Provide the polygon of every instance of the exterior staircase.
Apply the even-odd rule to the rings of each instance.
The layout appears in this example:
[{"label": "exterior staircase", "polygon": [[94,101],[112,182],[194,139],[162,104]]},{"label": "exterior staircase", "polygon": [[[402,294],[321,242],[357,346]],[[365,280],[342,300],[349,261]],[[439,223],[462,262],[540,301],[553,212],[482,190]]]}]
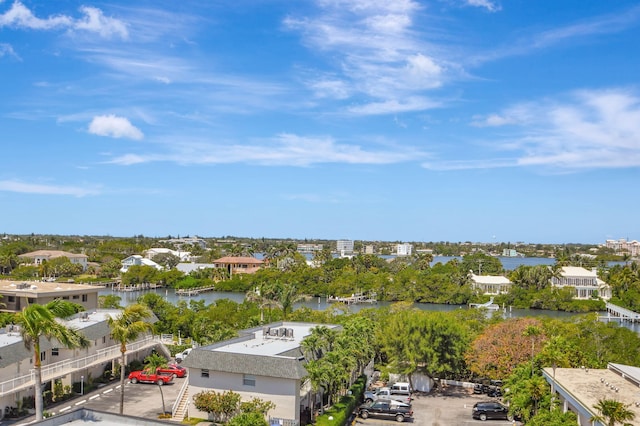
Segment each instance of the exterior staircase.
[{"label": "exterior staircase", "polygon": [[182,388],[172,408],[172,416],[171,421],[182,422],[186,416],[188,412],[189,400],[188,383],[188,379],[185,380]]}]

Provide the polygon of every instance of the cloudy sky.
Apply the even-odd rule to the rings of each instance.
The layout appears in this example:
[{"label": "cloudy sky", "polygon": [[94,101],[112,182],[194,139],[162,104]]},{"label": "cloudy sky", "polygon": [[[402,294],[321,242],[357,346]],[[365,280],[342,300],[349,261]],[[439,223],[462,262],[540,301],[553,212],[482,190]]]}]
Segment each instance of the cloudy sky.
[{"label": "cloudy sky", "polygon": [[0,206],[0,232],[160,237],[189,235],[406,241],[596,243],[609,238],[640,239],[640,49],[640,5],[637,1],[473,0],[335,0],[89,1],[0,0]]}]

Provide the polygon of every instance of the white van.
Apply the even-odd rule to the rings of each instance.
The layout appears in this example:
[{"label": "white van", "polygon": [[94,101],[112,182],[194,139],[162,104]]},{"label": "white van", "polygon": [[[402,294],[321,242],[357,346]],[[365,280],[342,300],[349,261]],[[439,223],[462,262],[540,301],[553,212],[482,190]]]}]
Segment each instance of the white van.
[{"label": "white van", "polygon": [[397,382],[395,383],[388,388],[390,388],[390,392],[391,394],[402,395],[410,395],[411,393],[411,388],[409,383],[407,382]]}]

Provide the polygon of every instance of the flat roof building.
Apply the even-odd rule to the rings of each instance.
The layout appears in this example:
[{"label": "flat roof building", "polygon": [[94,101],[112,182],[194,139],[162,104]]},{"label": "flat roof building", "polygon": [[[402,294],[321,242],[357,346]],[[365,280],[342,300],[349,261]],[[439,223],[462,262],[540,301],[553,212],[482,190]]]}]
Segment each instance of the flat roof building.
[{"label": "flat roof building", "polygon": [[98,309],[98,293],[104,287],[100,286],[94,286],[72,283],[64,283],[37,281],[16,281],[0,280],[0,293],[4,306],[0,305],[0,311],[5,312],[19,312],[29,304],[45,304],[59,298],[65,300],[78,304],[84,307],[86,311]]},{"label": "flat roof building", "polygon": [[[244,401],[257,398],[275,403],[275,408],[269,412],[270,417],[279,419],[288,424],[300,424],[301,414],[312,407],[312,389],[307,379],[306,360],[300,346],[302,340],[311,333],[312,329],[320,325],[311,323],[280,322],[241,331],[239,337],[203,347],[193,349],[182,364],[189,369],[189,399],[193,401],[193,396],[202,391],[212,391],[221,392],[230,390],[240,394]],[[192,417],[207,417],[206,413],[199,412],[191,402],[189,412]],[[337,328],[340,326],[321,324],[330,328]]]}]

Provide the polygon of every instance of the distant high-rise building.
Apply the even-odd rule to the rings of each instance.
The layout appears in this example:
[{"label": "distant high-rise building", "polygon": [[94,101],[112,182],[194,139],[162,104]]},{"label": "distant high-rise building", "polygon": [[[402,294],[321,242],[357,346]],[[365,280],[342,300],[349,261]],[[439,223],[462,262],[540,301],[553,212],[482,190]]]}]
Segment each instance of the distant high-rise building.
[{"label": "distant high-rise building", "polygon": [[412,245],[407,243],[402,243],[404,244],[397,244],[396,248],[396,252],[397,256],[410,256],[412,255],[413,247]]},{"label": "distant high-rise building", "polygon": [[349,254],[353,253],[354,249],[354,241],[352,240],[337,240],[337,252],[341,254]]}]

